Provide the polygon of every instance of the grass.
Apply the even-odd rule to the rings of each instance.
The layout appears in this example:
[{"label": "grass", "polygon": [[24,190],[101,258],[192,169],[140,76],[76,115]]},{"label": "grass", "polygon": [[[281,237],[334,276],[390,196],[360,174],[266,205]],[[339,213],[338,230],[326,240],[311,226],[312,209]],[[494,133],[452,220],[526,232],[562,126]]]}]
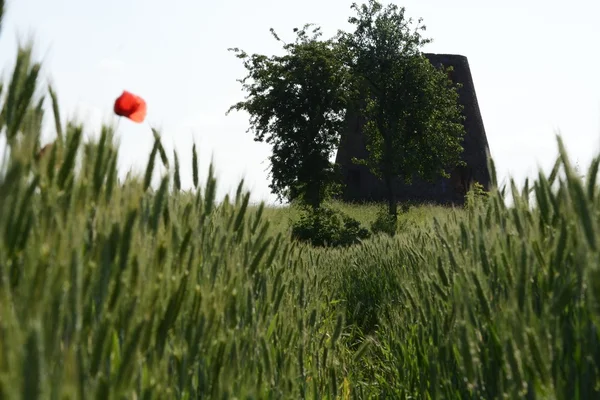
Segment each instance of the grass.
[{"label": "grass", "polygon": [[[111,128],[103,128],[99,139],[83,142],[83,126],[62,123],[53,90],[46,108],[37,96],[37,67],[26,49],[20,51],[14,74],[2,93],[0,128],[10,150],[0,169],[0,398],[7,399],[298,399],[371,398],[426,399],[589,399],[599,397],[600,340],[598,330],[600,318],[600,196],[596,179],[600,158],[593,159],[585,181],[576,175],[559,139],[559,156],[554,170],[523,187],[509,186],[514,205],[507,208],[503,193],[494,191],[488,201],[466,211],[420,206],[402,214],[405,222],[395,238],[381,236],[345,249],[316,249],[289,241],[287,220],[298,214],[295,208],[270,209],[248,205],[248,195],[241,188],[233,199],[217,202],[211,170],[206,185],[184,193],[177,186],[179,165],[165,155],[158,132],[145,176],[116,181],[117,147],[113,144]],[[36,162],[42,120],[47,108],[56,122],[57,141],[47,156]],[[377,205],[336,205],[365,223],[376,215]],[[157,162],[170,165],[157,190],[147,186]]]},{"label": "grass", "polygon": [[[417,206],[407,206],[404,212],[400,213],[398,221],[399,228],[398,233],[403,234],[407,227],[418,227],[422,229],[432,229],[435,218],[444,219],[448,215],[449,207],[422,204]],[[340,201],[333,200],[325,203],[325,205],[335,210],[339,210],[360,222],[365,227],[369,228],[371,223],[376,219],[378,211],[387,206],[385,204],[371,203],[347,203]],[[263,214],[265,219],[270,222],[270,232],[275,235],[280,234],[288,235],[290,232],[290,222],[298,220],[302,212],[301,207],[294,205],[282,207],[266,207]],[[460,213],[463,211],[459,208],[456,208],[452,211]],[[256,206],[248,208],[251,210],[258,207]]]}]

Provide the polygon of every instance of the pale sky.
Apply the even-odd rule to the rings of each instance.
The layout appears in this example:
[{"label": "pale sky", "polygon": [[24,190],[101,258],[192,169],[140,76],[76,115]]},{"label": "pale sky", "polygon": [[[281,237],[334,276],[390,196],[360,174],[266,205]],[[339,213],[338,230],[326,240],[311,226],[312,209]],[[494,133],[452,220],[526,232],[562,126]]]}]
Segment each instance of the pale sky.
[{"label": "pale sky", "polygon": [[[88,135],[97,135],[102,121],[116,121],[112,113],[113,101],[125,89],[144,97],[148,104],[148,122],[162,131],[165,146],[171,158],[173,146],[177,147],[182,168],[182,185],[191,187],[191,147],[194,139],[199,147],[201,179],[206,176],[209,160],[213,157],[219,181],[219,195],[233,191],[243,176],[254,200],[276,201],[269,191],[267,174],[269,146],[254,142],[252,133],[247,133],[249,115],[240,113],[225,114],[228,108],[245,96],[237,80],[246,74],[241,62],[227,48],[238,47],[250,53],[272,54],[280,51],[280,46],[271,36],[269,28],[273,27],[284,40],[293,41],[293,28],[310,22],[320,25],[328,37],[340,29],[348,29],[347,18],[352,15],[351,0],[231,0],[227,1],[177,0],[9,0],[0,39],[0,67],[6,72],[13,67],[18,40],[34,39],[37,56],[44,61],[44,78],[52,80],[58,93],[64,117],[75,116],[87,123]],[[518,182],[537,174],[538,166],[549,169],[557,154],[555,134],[560,130],[573,161],[585,168],[600,149],[600,0],[507,0],[500,2],[477,0],[408,0],[395,3],[406,8],[407,15],[416,19],[423,17],[427,29],[426,35],[435,41],[423,49],[427,52],[460,54],[468,57],[492,155],[496,162],[500,182],[511,176]],[[117,128],[121,145],[119,165],[121,177],[131,168],[143,172],[153,141],[149,127],[123,119]]]}]

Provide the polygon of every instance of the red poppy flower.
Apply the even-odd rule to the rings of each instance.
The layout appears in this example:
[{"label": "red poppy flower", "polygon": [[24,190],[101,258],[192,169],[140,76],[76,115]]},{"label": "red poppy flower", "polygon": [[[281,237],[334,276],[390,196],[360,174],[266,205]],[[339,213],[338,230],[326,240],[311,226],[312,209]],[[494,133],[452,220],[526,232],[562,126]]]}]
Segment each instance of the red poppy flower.
[{"label": "red poppy flower", "polygon": [[140,123],[144,121],[147,113],[147,109],[146,102],[142,98],[124,90],[123,93],[115,100],[114,109],[115,114],[128,118],[135,122]]}]

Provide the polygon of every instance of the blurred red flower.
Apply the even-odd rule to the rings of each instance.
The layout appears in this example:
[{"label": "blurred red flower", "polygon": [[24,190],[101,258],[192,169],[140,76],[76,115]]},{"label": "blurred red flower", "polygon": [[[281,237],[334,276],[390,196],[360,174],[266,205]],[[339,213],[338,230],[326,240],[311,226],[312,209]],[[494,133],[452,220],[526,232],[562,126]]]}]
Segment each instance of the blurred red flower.
[{"label": "blurred red flower", "polygon": [[142,98],[124,90],[123,93],[115,100],[114,109],[115,114],[128,118],[135,122],[140,123],[144,121],[147,113],[147,109],[146,102]]}]

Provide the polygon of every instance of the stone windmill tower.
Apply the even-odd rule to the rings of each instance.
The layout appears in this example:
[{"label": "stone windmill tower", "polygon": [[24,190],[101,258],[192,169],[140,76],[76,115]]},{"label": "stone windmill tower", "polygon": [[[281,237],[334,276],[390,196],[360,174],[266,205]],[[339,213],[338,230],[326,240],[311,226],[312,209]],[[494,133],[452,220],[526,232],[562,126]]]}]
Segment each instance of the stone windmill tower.
[{"label": "stone windmill tower", "polygon": [[[449,179],[441,178],[434,183],[415,178],[412,185],[406,185],[399,180],[395,185],[398,202],[412,201],[445,204],[463,204],[466,192],[472,183],[479,182],[486,190],[490,190],[490,173],[488,167],[489,147],[467,58],[460,55],[436,54],[424,54],[434,66],[454,67],[450,77],[454,83],[463,84],[459,91],[459,101],[463,106],[465,132],[462,158],[467,166],[455,168]],[[352,157],[362,158],[367,155],[366,145],[362,130],[365,120],[356,110],[348,110],[346,121],[347,127],[337,152],[336,163],[339,167],[345,186],[341,196],[343,200],[356,202],[373,201],[384,201],[386,197],[385,185],[366,168],[352,163]]]}]

